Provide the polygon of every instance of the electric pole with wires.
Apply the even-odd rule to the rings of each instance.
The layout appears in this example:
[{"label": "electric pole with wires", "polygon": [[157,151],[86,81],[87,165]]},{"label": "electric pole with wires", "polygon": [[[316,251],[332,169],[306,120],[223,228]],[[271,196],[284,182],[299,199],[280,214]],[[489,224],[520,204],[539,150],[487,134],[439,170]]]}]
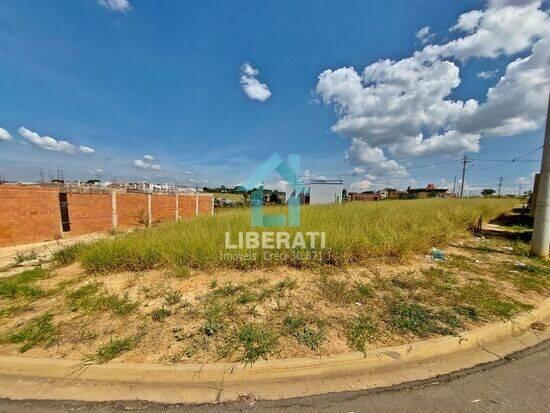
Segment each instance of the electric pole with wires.
[{"label": "electric pole with wires", "polygon": [[534,223],[530,250],[532,254],[542,257],[547,258],[549,253],[550,237],[550,92],[549,94],[549,100],[543,149],[541,168],[538,184],[534,217]]},{"label": "electric pole with wires", "polygon": [[502,184],[504,178],[501,176],[499,177],[498,192],[498,196],[501,196],[501,192]]},{"label": "electric pole with wires", "polygon": [[460,198],[462,198],[464,189],[465,180],[466,166],[467,168],[468,159],[466,155],[464,155],[464,157],[462,159],[462,177],[460,191]]}]

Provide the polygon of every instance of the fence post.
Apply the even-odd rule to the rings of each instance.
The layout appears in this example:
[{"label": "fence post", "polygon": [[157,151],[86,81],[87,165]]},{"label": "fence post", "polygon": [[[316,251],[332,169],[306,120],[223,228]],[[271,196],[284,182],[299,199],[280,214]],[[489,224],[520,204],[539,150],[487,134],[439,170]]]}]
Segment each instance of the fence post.
[{"label": "fence post", "polygon": [[112,228],[115,232],[117,230],[118,226],[117,204],[117,191],[113,189],[112,191],[111,189],[112,210]]},{"label": "fence post", "polygon": [[175,212],[175,217],[177,223],[179,220],[179,194],[177,191],[175,194],[176,201],[175,203],[176,207]]},{"label": "fence post", "polygon": [[196,193],[195,198],[195,215],[198,216],[199,214],[199,195],[200,194]]},{"label": "fence post", "polygon": [[147,194],[148,200],[147,198],[148,204],[148,226],[150,227],[152,224],[152,194],[150,193]]}]

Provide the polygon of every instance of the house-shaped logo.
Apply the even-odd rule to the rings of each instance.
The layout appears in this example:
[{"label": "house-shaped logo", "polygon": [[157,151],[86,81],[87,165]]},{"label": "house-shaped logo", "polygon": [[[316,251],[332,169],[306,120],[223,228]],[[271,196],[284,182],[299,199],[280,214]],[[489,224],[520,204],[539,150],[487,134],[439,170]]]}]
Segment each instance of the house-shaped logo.
[{"label": "house-shaped logo", "polygon": [[[300,195],[303,191],[303,185],[300,181],[300,155],[290,154],[287,162],[283,161],[277,153],[275,153],[259,167],[255,171],[239,189],[245,191],[252,191],[251,196],[251,223],[252,227],[282,227],[284,226],[295,227],[300,225]],[[274,172],[278,173],[282,179],[288,183],[288,190],[292,190],[292,196],[288,197],[287,203],[288,207],[287,215],[264,215],[264,205],[263,182]]]}]

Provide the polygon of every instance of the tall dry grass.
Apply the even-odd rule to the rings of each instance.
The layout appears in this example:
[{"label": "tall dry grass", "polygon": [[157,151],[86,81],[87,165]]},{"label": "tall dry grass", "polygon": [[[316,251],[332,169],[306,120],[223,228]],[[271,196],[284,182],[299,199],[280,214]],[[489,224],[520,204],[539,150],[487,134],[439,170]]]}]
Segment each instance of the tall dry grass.
[{"label": "tall dry grass", "polygon": [[[415,254],[425,253],[435,246],[441,246],[466,234],[481,214],[486,219],[492,219],[513,207],[518,202],[513,199],[430,199],[426,200],[370,202],[355,202],[339,205],[302,207],[301,226],[297,228],[279,228],[280,231],[326,232],[326,251],[314,260],[297,260],[288,250],[277,256],[264,256],[264,250],[256,250],[257,258],[250,260],[246,250],[231,250],[235,258],[228,259],[222,255],[225,251],[224,234],[229,231],[236,238],[236,233],[257,230],[250,227],[250,213],[248,209],[230,210],[211,216],[199,217],[190,221],[168,224],[95,242],[79,252],[79,259],[87,270],[94,272],[125,270],[135,271],[161,267],[177,269],[194,268],[250,268],[284,264],[295,266],[309,266],[323,264],[345,265],[361,263],[373,258],[382,258],[403,260]],[[285,208],[271,208],[268,213],[284,213]],[[266,227],[263,231],[277,231]]]}]

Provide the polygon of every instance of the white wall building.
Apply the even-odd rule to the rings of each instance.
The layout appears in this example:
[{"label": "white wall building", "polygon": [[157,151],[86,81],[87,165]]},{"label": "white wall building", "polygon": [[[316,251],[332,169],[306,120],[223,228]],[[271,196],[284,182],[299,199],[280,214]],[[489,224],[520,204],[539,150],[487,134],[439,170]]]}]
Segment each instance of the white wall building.
[{"label": "white wall building", "polygon": [[[342,202],[343,182],[342,180],[332,179],[334,180],[326,179],[322,180],[318,179],[316,180],[309,180],[302,183],[304,186],[303,199],[302,203],[314,205],[323,204],[329,204],[340,203]],[[289,197],[294,195],[294,187],[287,185],[285,197],[285,202],[288,202]]]}]

